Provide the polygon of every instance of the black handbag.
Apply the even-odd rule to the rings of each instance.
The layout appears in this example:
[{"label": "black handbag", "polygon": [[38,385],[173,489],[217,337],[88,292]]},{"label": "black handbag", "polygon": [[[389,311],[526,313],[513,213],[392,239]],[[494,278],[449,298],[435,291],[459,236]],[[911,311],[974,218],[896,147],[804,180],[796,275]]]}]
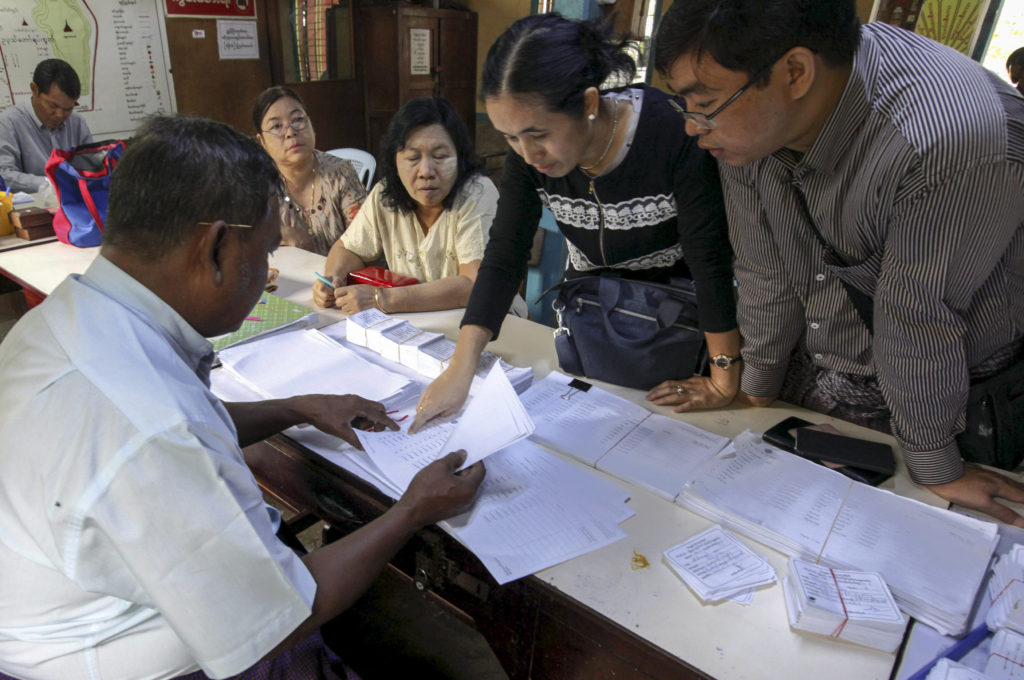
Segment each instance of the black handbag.
[{"label": "black handbag", "polygon": [[968,460],[1008,470],[1014,470],[1024,458],[1024,361],[1024,357],[1018,357],[1014,364],[995,375],[971,384],[966,411],[966,428],[957,438],[963,457]]},{"label": "black handbag", "polygon": [[673,286],[607,276],[587,276],[566,281],[553,287],[558,294],[552,303],[558,321],[554,336],[560,368],[565,372],[628,387],[648,389],[667,379],[685,378],[703,370],[706,365],[707,355],[703,333],[698,329],[696,293],[691,282]]}]

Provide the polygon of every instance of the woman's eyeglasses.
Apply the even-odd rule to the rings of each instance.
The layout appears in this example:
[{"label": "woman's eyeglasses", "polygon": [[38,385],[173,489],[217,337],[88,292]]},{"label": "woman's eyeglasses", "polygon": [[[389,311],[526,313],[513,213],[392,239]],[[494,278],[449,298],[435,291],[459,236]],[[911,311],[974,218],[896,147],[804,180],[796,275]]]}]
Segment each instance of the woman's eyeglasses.
[{"label": "woman's eyeglasses", "polygon": [[288,126],[297,132],[301,131],[307,128],[309,121],[307,116],[301,115],[291,118],[288,122],[279,121],[273,124],[267,129],[262,130],[263,133],[268,134],[275,137],[279,137],[284,135]]}]

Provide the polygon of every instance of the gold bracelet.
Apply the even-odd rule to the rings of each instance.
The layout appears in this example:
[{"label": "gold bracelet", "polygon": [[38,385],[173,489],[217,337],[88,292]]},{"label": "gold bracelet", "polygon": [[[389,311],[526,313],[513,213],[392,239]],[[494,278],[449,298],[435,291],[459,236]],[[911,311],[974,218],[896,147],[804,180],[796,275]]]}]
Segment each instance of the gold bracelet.
[{"label": "gold bracelet", "polygon": [[386,314],[388,313],[383,306],[381,300],[381,295],[382,289],[379,287],[375,287],[374,294],[374,299],[375,305],[381,312]]}]

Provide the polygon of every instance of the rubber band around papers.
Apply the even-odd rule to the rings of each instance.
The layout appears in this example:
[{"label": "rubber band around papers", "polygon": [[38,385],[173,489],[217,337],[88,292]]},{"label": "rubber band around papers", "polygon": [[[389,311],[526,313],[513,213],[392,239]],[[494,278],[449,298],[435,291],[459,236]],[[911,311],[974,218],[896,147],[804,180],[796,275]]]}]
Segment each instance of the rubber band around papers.
[{"label": "rubber band around papers", "polygon": [[831,635],[831,637],[840,638],[843,630],[849,621],[849,617],[841,589],[836,578],[834,570],[829,567],[829,572],[833,579],[839,599],[841,605],[843,609],[844,619],[837,627],[835,631]]},{"label": "rubber band around papers", "polygon": [[815,564],[820,564],[822,556],[833,533],[834,528],[840,517],[854,485],[856,482],[851,480],[841,503],[836,512],[827,534],[819,552],[815,559]]},{"label": "rubber band around papers", "polygon": [[1015,583],[1020,583],[1024,584],[1024,580],[1013,578],[1007,583],[1004,587],[995,597],[990,600],[990,606],[1000,599],[1011,587]]},{"label": "rubber band around papers", "polygon": [[990,659],[994,657],[1007,661],[1017,666],[1024,667],[1024,663],[996,652],[991,652],[988,658]]}]

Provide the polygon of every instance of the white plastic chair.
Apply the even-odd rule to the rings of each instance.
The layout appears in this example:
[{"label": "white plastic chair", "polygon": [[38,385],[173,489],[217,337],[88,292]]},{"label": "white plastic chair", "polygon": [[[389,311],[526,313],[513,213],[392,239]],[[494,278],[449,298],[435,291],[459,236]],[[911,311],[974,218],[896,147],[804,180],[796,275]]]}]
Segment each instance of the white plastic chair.
[{"label": "white plastic chair", "polygon": [[373,155],[366,151],[355,148],[337,148],[326,152],[332,155],[350,161],[365,186],[369,188],[375,171],[376,161]]}]

